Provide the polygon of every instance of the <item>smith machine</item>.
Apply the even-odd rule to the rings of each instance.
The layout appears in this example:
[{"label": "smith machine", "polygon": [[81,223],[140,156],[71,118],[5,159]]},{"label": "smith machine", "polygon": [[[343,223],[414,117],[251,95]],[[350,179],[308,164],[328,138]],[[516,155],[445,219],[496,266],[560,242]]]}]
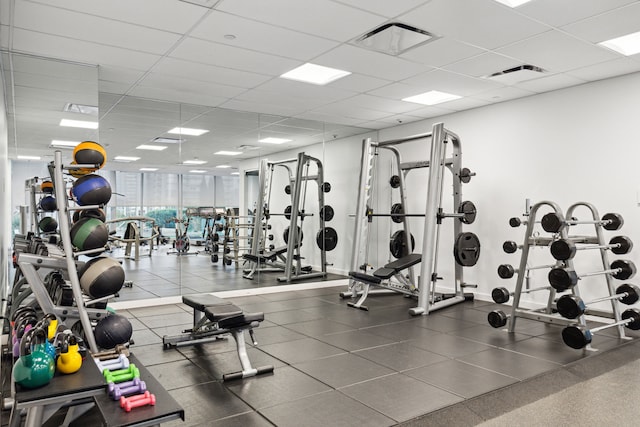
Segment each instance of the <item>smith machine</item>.
[{"label": "smith machine", "polygon": [[[462,184],[469,182],[474,173],[462,166],[460,137],[446,129],[442,123],[434,124],[431,132],[388,141],[374,142],[369,138],[363,141],[360,178],[355,221],[354,242],[348,291],[340,294],[343,298],[360,296],[356,303],[348,303],[353,307],[366,310],[364,303],[372,286],[405,294],[418,299],[418,306],[410,309],[411,315],[419,315],[468,300],[473,300],[473,293],[464,293],[464,288],[477,287],[463,281],[463,268],[477,264],[480,252],[480,241],[474,233],[462,232],[462,224],[472,224],[476,216],[475,204],[461,199]],[[390,150],[399,174],[392,176],[389,183],[393,189],[398,189],[401,202],[393,205],[390,213],[375,213],[371,208],[375,161],[381,149]],[[367,253],[369,229],[374,217],[388,217],[403,227],[391,237],[390,250],[396,260],[376,270],[371,274],[367,273]],[[447,293],[436,292],[437,281],[441,279],[437,273],[440,236],[440,226],[444,218],[455,218],[453,225],[455,266],[454,291]],[[428,168],[429,172],[426,206],[424,214],[413,214],[405,213],[407,190],[405,182],[408,173],[419,168]],[[403,162],[397,145],[424,139],[431,139],[430,160]],[[457,207],[456,213],[445,213],[442,206],[444,175],[446,168],[453,174],[453,206]],[[412,254],[415,242],[410,230],[408,217],[424,217],[424,235],[422,243],[422,254]],[[414,267],[420,263],[419,277],[416,281]],[[452,146],[451,157],[446,157],[446,146]]]}]

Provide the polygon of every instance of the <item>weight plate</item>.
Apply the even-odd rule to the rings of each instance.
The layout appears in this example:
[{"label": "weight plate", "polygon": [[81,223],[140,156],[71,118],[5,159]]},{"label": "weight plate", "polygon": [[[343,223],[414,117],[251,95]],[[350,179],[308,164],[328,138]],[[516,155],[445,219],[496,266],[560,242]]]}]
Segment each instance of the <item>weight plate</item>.
[{"label": "weight plate", "polygon": [[[283,239],[285,243],[288,243],[289,237],[289,227],[286,227],[283,233]],[[303,238],[303,233],[300,227],[298,226],[297,225],[298,235],[298,241],[301,242],[302,242]]]},{"label": "weight plate", "polygon": [[469,201],[463,201],[460,205],[458,209],[458,213],[464,214],[464,216],[460,217],[460,221],[466,224],[471,224],[475,221],[477,212],[476,207],[473,202]]},{"label": "weight plate", "polygon": [[331,227],[326,227],[318,232],[316,238],[316,242],[318,246],[321,250],[330,251],[336,248],[338,241],[338,235],[335,229]]},{"label": "weight plate", "polygon": [[391,218],[394,223],[402,223],[404,219],[403,215],[404,211],[403,207],[401,203],[396,203],[392,205],[391,210]]},{"label": "weight plate", "polygon": [[462,168],[459,175],[460,181],[463,183],[469,183],[471,179],[471,172],[468,168],[464,167],[466,168]]},{"label": "weight plate", "polygon": [[399,188],[401,184],[401,180],[399,176],[398,175],[394,175],[390,177],[389,183],[392,188]]},{"label": "weight plate", "polygon": [[454,246],[454,257],[457,263],[462,266],[474,266],[478,261],[480,254],[480,242],[478,237],[473,233],[469,232],[459,233]]},{"label": "weight plate", "polygon": [[413,235],[411,233],[411,250],[410,252],[406,246],[405,231],[403,230],[397,230],[392,236],[390,240],[389,248],[392,255],[393,256],[398,259],[406,256],[410,253],[415,249],[415,240]]},{"label": "weight plate", "polygon": [[291,185],[286,185],[284,190],[287,195],[290,195],[291,193]]},{"label": "weight plate", "polygon": [[285,208],[284,213],[285,218],[290,220],[291,218],[292,207],[293,206],[289,205]]},{"label": "weight plate", "polygon": [[329,193],[331,190],[331,184],[328,182],[324,182],[322,185],[322,191],[325,193]]},{"label": "weight plate", "polygon": [[321,218],[322,219],[327,222],[332,220],[334,216],[334,210],[330,205],[326,205],[322,207],[321,208],[319,214]]}]

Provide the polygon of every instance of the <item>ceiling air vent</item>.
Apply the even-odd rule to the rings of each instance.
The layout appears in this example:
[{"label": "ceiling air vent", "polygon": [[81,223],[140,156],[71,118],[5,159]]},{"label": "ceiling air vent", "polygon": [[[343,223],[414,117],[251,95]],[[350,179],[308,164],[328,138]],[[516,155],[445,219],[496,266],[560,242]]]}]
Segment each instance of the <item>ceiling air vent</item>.
[{"label": "ceiling air vent", "polygon": [[163,137],[157,137],[151,140],[151,142],[157,143],[173,144],[177,144],[187,141],[184,139],[177,138]]},{"label": "ceiling air vent", "polygon": [[510,85],[537,78],[542,77],[545,70],[539,67],[531,65],[524,65],[491,74],[486,78],[508,85]]},{"label": "ceiling air vent", "polygon": [[399,55],[411,49],[437,39],[437,36],[425,31],[406,24],[397,23],[389,23],[379,27],[356,39],[353,43],[361,47],[395,56]]},{"label": "ceiling air vent", "polygon": [[64,112],[68,112],[98,116],[98,107],[96,106],[85,105],[72,103],[66,103],[63,109]]},{"label": "ceiling air vent", "polygon": [[258,146],[248,145],[241,145],[235,148],[239,149],[237,150],[246,151],[251,151],[256,150],[262,148]]}]

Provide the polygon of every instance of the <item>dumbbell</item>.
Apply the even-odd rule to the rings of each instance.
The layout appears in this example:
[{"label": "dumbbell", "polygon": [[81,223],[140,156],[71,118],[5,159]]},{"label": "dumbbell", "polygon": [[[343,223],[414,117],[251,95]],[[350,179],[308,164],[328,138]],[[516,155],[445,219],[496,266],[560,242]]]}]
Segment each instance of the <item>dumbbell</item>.
[{"label": "dumbbell", "polygon": [[120,405],[126,412],[130,412],[134,408],[142,406],[151,405],[155,405],[156,401],[155,395],[145,391],[144,394],[141,394],[128,397],[120,397]]},{"label": "dumbbell", "polygon": [[615,278],[619,280],[626,280],[632,278],[636,273],[636,266],[631,260],[616,260],[611,263],[610,269],[578,275],[575,270],[564,267],[559,267],[551,269],[548,275],[549,282],[557,291],[561,292],[573,288],[581,278],[586,277],[604,274],[610,274]]},{"label": "dumbbell", "polygon": [[[519,272],[519,269],[515,269],[512,265],[508,264],[501,264],[497,269],[499,277],[504,279],[508,279],[513,277],[515,273]],[[549,268],[557,267],[557,264],[552,264],[550,265],[544,265],[528,267],[527,266],[527,270],[531,270]]]},{"label": "dumbbell", "polygon": [[94,358],[94,361],[101,372],[107,370],[114,371],[118,370],[127,369],[129,365],[129,360],[124,354],[120,354],[116,357],[109,359],[104,359],[102,360]]},{"label": "dumbbell", "polygon": [[135,378],[139,378],[140,374],[139,369],[132,362],[126,369],[111,371],[107,369],[103,371],[103,375],[107,383],[108,382],[119,383],[131,380]]},{"label": "dumbbell", "polygon": [[120,385],[116,385],[116,387],[111,395],[112,399],[117,401],[118,400],[129,395],[143,393],[147,390],[145,381],[138,381],[137,383],[126,387],[121,387]]},{"label": "dumbbell", "polygon": [[505,241],[502,247],[504,252],[507,253],[512,254],[510,253],[515,253],[517,250],[522,248],[522,245],[518,245],[515,241]]},{"label": "dumbbell", "polygon": [[565,344],[574,349],[581,349],[583,348],[592,342],[593,334],[599,331],[616,326],[623,325],[632,330],[640,330],[640,310],[636,309],[628,309],[621,314],[621,321],[613,323],[590,329],[586,329],[578,325],[571,325],[564,328],[562,332],[562,337]]},{"label": "dumbbell", "polygon": [[613,236],[607,245],[591,245],[578,247],[575,243],[567,239],[560,239],[555,241],[550,245],[551,253],[555,259],[565,261],[573,258],[578,250],[595,249],[605,249],[610,250],[615,254],[620,255],[629,253],[633,247],[633,242],[627,236]]},{"label": "dumbbell", "polygon": [[[511,296],[515,295],[515,292],[509,292],[506,288],[502,287],[498,287],[493,289],[491,294],[492,298],[496,303],[501,304],[508,302]],[[530,293],[542,290],[548,290],[553,289],[549,286],[543,286],[545,287],[540,287],[523,290],[520,292],[521,294]]]},{"label": "dumbbell", "polygon": [[577,295],[564,295],[559,298],[556,303],[557,310],[564,318],[574,319],[584,314],[588,309],[587,305],[615,299],[626,305],[631,305],[637,302],[640,298],[640,289],[634,285],[628,284],[622,284],[615,290],[615,295],[599,298],[586,303]]},{"label": "dumbbell", "polygon": [[528,223],[528,221],[523,221],[519,218],[517,217],[513,217],[509,219],[509,225],[514,228],[518,227],[521,225],[527,225]]},{"label": "dumbbell", "polygon": [[494,310],[489,312],[487,318],[489,324],[494,328],[499,328],[505,326],[509,317],[504,311],[500,310]]},{"label": "dumbbell", "polygon": [[140,378],[134,378],[131,380],[122,382],[115,384],[117,383],[109,382],[107,385],[107,390],[109,395],[113,395],[115,389],[119,387],[121,388],[124,387],[129,387],[140,383],[141,382]]},{"label": "dumbbell", "polygon": [[620,229],[624,223],[623,217],[619,214],[615,213],[608,213],[603,216],[601,220],[591,220],[579,221],[575,218],[567,219],[563,219],[562,216],[554,212],[550,212],[542,217],[541,222],[542,227],[545,231],[555,233],[559,232],[563,227],[567,226],[583,224],[593,224],[602,226],[604,229],[612,231]]}]

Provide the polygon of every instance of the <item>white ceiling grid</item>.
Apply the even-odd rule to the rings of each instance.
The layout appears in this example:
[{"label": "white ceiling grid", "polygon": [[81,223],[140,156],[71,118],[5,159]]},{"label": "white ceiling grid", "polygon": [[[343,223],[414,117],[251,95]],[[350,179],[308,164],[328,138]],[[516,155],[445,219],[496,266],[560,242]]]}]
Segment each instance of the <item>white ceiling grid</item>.
[{"label": "white ceiling grid", "polygon": [[[619,75],[640,71],[640,55],[626,57],[597,45],[602,41],[640,30],[640,0],[535,0],[513,9],[492,0],[114,0],[4,0],[0,2],[0,46],[6,51],[98,66],[101,118],[101,142],[108,141],[112,155],[142,155],[134,148],[180,124],[216,128],[202,137],[189,137],[181,152],[207,159],[211,168],[218,160],[213,150],[232,150],[240,144],[261,145],[254,138],[269,133],[295,135],[295,141],[281,146],[263,146],[261,154],[320,141],[324,135],[314,125],[312,133],[297,121],[283,126],[269,126],[268,122],[285,123],[286,117],[325,122],[341,137],[359,132],[361,128],[378,129]],[[55,128],[61,114],[61,103],[82,102],[85,85],[52,69],[35,69],[15,54],[11,63],[5,54],[3,65],[8,74],[13,65],[16,115],[20,137],[31,137],[9,155],[34,153],[47,147],[52,138],[96,137],[95,132]],[[403,22],[435,34],[437,39],[395,57],[353,45],[354,39],[387,22]],[[322,87],[278,78],[281,74],[307,62],[347,70],[353,74]],[[538,78],[509,85],[488,79],[489,74],[528,63],[545,69]],[[401,99],[431,90],[450,92],[463,98],[434,106],[407,103]],[[170,169],[177,166],[173,146],[162,153],[143,153],[146,162],[159,162]],[[167,102],[163,118],[157,120],[153,103],[127,98],[123,94]],[[278,116],[272,120],[261,120],[259,113]],[[190,104],[177,109],[171,102]],[[145,164],[121,166],[133,170]],[[219,108],[237,110],[232,115]]]}]

